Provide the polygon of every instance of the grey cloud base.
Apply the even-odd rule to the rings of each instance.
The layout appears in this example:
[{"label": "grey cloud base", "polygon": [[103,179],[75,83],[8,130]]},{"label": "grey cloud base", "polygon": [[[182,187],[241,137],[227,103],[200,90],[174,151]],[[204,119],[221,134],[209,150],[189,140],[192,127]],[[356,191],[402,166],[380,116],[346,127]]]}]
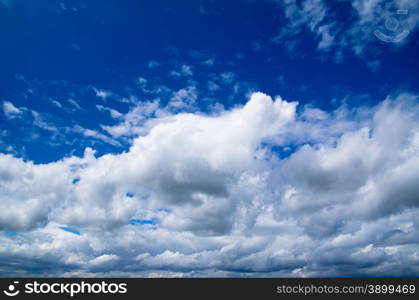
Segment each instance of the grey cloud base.
[{"label": "grey cloud base", "polygon": [[[271,98],[263,93],[254,93],[246,105],[212,116],[188,113],[166,114],[153,120],[151,127],[135,129],[145,134],[134,139],[130,150],[121,154],[110,154],[95,158],[93,150],[87,148],[83,157],[69,157],[53,163],[39,165],[0,153],[0,273],[4,276],[307,276],[417,276],[419,272],[419,195],[419,108],[417,95],[405,93],[385,100],[374,108],[362,107],[350,110],[342,107],[331,113],[307,107],[297,114],[297,103]],[[132,219],[154,221],[154,225],[129,224]],[[80,235],[61,230],[60,225],[80,230]],[[291,145],[298,146],[294,152],[286,152]]]}]

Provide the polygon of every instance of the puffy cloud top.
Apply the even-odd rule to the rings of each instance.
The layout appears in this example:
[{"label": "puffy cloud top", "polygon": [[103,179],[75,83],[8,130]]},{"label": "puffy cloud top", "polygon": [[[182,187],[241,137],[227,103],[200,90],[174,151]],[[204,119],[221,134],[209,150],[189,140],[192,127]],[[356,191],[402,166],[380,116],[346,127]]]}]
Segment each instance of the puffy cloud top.
[{"label": "puffy cloud top", "polygon": [[[419,204],[417,179],[419,175],[419,109],[416,95],[402,94],[394,99],[389,98],[373,108],[360,108],[342,114],[342,108],[328,114],[316,108],[305,108],[300,115],[296,113],[297,103],[272,98],[262,93],[254,93],[245,105],[212,116],[200,113],[181,113],[156,117],[152,126],[137,131],[146,133],[136,138],[127,152],[96,157],[93,149],[87,148],[83,157],[68,157],[56,162],[40,165],[0,153],[0,229],[4,232],[0,236],[0,266],[5,274],[15,274],[11,266],[18,263],[23,273],[33,275],[33,269],[48,263],[53,271],[48,275],[88,276],[92,274],[152,276],[207,276],[235,276],[234,269],[249,272],[254,276],[278,276],[389,275],[412,275],[418,272],[419,225],[415,217]],[[31,259],[33,267],[26,266],[21,262]],[[59,270],[65,267],[70,272],[63,275]],[[71,228],[76,234],[59,228]],[[130,220],[149,220],[135,223]]]}]

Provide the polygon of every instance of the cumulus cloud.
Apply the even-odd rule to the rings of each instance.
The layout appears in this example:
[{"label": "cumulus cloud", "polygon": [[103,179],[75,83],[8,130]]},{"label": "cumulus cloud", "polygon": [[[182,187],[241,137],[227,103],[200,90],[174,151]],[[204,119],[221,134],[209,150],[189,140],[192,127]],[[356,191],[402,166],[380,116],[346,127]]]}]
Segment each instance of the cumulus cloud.
[{"label": "cumulus cloud", "polygon": [[[115,134],[138,133],[127,152],[96,157],[94,150],[88,148],[82,157],[68,157],[56,162],[40,165],[5,154],[0,154],[0,229],[4,232],[0,236],[0,269],[3,274],[14,274],[18,265],[19,274],[75,276],[207,276],[299,276],[386,275],[412,275],[418,272],[419,223],[415,217],[419,211],[418,187],[419,169],[419,109],[417,95],[405,93],[386,99],[376,106],[348,109],[342,108],[327,113],[314,107],[305,107],[300,114],[296,110],[297,104],[255,92],[245,105],[211,115],[200,113],[178,113],[152,114],[135,119],[133,110],[125,116],[118,130],[113,128]],[[81,235],[65,231],[60,227],[72,228]],[[42,267],[49,265],[47,274]]]}]

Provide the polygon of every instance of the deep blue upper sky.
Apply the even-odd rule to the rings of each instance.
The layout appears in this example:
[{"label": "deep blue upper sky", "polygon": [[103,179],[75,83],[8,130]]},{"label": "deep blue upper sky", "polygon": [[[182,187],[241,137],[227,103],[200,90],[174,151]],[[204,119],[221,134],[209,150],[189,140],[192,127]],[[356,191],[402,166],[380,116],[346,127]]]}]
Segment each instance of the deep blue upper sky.
[{"label": "deep blue upper sky", "polygon": [[[10,102],[22,112],[18,117],[8,118],[4,113],[0,114],[0,152],[8,152],[38,162],[49,162],[73,153],[80,155],[86,146],[91,146],[101,153],[123,151],[129,143],[113,144],[73,129],[79,126],[110,137],[99,125],[113,125],[118,122],[95,106],[99,104],[126,114],[136,103],[125,103],[120,99],[135,96],[139,102],[159,98],[162,105],[168,102],[175,91],[192,86],[196,87],[198,109],[206,112],[213,103],[220,102],[227,108],[246,102],[246,96],[250,91],[259,90],[271,95],[281,95],[284,99],[331,110],[345,103],[349,106],[373,105],[395,91],[418,89],[419,75],[417,31],[412,30],[403,43],[383,43],[371,33],[383,20],[365,24],[358,34],[359,25],[351,3],[347,1],[327,1],[327,15],[321,19],[314,30],[310,30],[310,20],[295,20],[286,17],[282,1],[114,1],[14,1],[0,1],[0,102]],[[318,49],[319,35],[315,34],[321,24],[332,25],[331,30],[335,42],[324,49]],[[112,93],[105,101],[95,94],[99,89]],[[355,42],[364,46],[360,54],[353,50]],[[138,78],[147,79],[147,87],[138,82]],[[163,87],[160,92],[150,92],[150,88]]]}]

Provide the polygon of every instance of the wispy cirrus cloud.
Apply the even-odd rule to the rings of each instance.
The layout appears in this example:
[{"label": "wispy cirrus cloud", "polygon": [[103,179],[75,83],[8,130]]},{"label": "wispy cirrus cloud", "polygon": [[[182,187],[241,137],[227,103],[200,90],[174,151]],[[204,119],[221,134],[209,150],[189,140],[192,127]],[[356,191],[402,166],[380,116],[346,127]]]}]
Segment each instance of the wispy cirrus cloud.
[{"label": "wispy cirrus cloud", "polygon": [[[391,43],[387,46],[400,47],[409,41],[409,36],[417,30],[419,18],[419,5],[415,0],[394,1],[372,0],[365,1],[351,0],[331,3],[323,0],[307,0],[300,2],[292,0],[277,3],[282,8],[284,17],[287,21],[273,40],[277,43],[285,45],[292,53],[298,43],[300,34],[306,31],[310,32],[317,44],[317,50],[321,52],[332,51],[335,55],[335,60],[339,62],[343,56],[354,54],[361,57],[369,56],[368,50],[371,45],[381,42]],[[339,18],[335,15],[340,7],[347,9],[350,4],[347,20]]]}]

